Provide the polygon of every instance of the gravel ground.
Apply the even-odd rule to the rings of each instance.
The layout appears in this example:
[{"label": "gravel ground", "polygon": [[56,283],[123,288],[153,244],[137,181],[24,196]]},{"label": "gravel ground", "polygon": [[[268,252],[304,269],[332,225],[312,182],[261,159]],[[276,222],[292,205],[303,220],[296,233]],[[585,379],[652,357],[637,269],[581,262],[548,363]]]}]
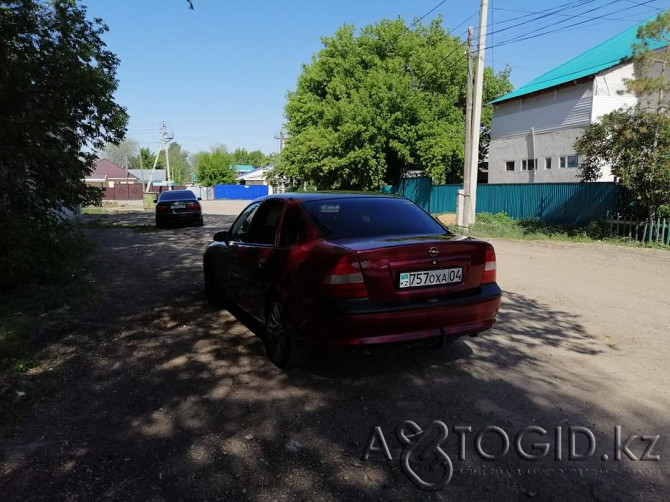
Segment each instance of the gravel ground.
[{"label": "gravel ground", "polygon": [[[45,362],[25,376],[32,384],[53,390],[29,410],[14,432],[0,442],[0,500],[183,499],[269,500],[668,500],[668,412],[670,405],[667,363],[670,345],[670,252],[604,245],[496,240],[500,283],[506,294],[497,327],[475,338],[463,339],[440,351],[419,345],[402,345],[367,351],[317,353],[307,369],[284,372],[271,365],[255,332],[262,329],[237,312],[211,310],[204,302],[201,268],[202,250],[214,232],[228,227],[245,202],[204,200],[205,227],[153,231],[152,214],[128,205],[112,215],[83,217],[121,225],[147,225],[139,228],[88,226],[86,231],[98,248],[92,267],[97,293],[90,307],[58,325],[46,323],[40,334],[45,340]],[[516,433],[533,426],[519,442],[523,451],[540,457],[545,442],[549,451],[543,458],[528,461],[515,448]],[[570,459],[571,434],[577,455],[595,450],[586,460]],[[411,472],[438,490],[421,490]],[[645,448],[661,436],[646,457],[660,456],[659,460],[642,460]],[[615,426],[621,426],[621,448],[616,449]],[[426,430],[426,434],[412,437],[413,423]],[[362,458],[371,437],[375,440],[367,459]],[[381,445],[384,436],[391,461]],[[511,443],[505,455],[504,437]],[[625,444],[637,461],[626,455]]]}]

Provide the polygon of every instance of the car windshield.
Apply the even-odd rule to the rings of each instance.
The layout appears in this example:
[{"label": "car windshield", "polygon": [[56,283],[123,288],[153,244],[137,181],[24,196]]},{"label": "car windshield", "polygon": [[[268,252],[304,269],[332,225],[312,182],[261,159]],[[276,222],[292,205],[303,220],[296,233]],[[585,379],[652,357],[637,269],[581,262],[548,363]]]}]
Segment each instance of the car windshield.
[{"label": "car windshield", "polygon": [[162,192],[159,197],[159,201],[172,201],[181,200],[196,199],[195,195],[189,190],[182,190],[178,191],[170,191]]},{"label": "car windshield", "polygon": [[305,202],[304,206],[315,222],[324,237],[330,239],[343,239],[361,237],[373,237],[407,235],[435,235],[449,232],[420,208],[410,201],[402,198],[372,197],[365,198],[353,198],[331,199]]}]

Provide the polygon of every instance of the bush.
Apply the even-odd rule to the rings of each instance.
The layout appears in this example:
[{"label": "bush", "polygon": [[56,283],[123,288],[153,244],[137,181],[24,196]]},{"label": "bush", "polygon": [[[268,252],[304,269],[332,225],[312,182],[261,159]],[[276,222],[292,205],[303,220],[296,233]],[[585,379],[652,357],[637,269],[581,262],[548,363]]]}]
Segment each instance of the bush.
[{"label": "bush", "polygon": [[0,289],[3,295],[10,294],[12,290],[22,286],[39,286],[62,280],[72,272],[90,252],[91,247],[84,238],[79,228],[67,222],[56,219],[37,221],[26,219],[16,219],[2,218],[3,238],[0,247],[0,268],[3,272],[0,276]]}]

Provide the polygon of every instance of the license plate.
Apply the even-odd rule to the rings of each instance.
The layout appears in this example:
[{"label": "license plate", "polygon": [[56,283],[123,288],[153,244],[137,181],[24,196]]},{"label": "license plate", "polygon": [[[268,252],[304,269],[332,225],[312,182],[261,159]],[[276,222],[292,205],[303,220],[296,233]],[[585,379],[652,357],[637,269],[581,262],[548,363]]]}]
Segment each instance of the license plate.
[{"label": "license plate", "polygon": [[171,206],[175,209],[183,209],[187,206],[184,204],[174,204]]},{"label": "license plate", "polygon": [[408,272],[400,274],[399,288],[403,289],[408,288],[426,286],[432,286],[459,283],[463,281],[463,271],[462,267],[454,267],[452,268],[440,269],[436,270],[424,271]]}]

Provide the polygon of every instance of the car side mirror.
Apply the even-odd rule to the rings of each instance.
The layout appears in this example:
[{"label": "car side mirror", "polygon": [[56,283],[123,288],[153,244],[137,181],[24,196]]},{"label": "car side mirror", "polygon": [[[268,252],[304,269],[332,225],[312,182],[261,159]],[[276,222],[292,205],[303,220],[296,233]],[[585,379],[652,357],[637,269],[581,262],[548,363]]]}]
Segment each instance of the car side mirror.
[{"label": "car side mirror", "polygon": [[216,232],[213,237],[213,240],[217,242],[228,242],[229,240],[229,232],[228,230],[224,230],[222,231]]},{"label": "car side mirror", "polygon": [[203,199],[201,197],[197,197],[197,200],[200,201]]}]

